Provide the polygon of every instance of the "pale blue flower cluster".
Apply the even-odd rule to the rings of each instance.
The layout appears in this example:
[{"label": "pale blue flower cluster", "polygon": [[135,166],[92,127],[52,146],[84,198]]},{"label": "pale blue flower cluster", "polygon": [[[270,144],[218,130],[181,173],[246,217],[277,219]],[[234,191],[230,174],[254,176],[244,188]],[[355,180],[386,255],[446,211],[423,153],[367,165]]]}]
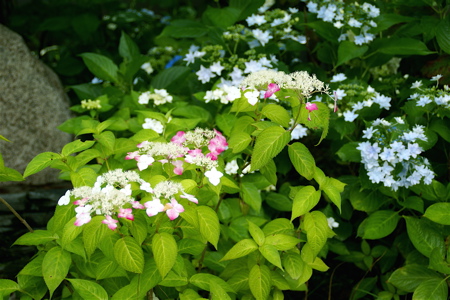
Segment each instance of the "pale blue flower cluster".
[{"label": "pale blue flower cluster", "polygon": [[402,118],[398,117],[390,121],[379,119],[373,121],[369,127],[363,131],[363,136],[367,141],[359,143],[357,148],[361,153],[361,162],[363,163],[369,178],[373,183],[381,183],[395,191],[400,187],[409,187],[420,183],[431,184],[434,174],[428,161],[425,157],[419,155],[424,151],[418,142],[427,140],[423,126],[417,125],[411,130]]},{"label": "pale blue flower cluster", "polygon": [[[449,86],[445,85],[443,89],[439,89],[437,85],[432,87],[427,87],[423,86],[423,81],[417,81],[412,84],[411,89],[414,89],[415,92],[407,99],[415,101],[417,106],[424,107],[429,104],[433,103],[435,106],[450,109],[450,90]],[[442,75],[437,75],[430,80],[432,81],[436,81],[438,82]],[[432,109],[432,105],[427,108]]]},{"label": "pale blue flower cluster", "polygon": [[374,40],[375,35],[369,31],[377,26],[375,20],[380,14],[380,10],[374,5],[367,3],[360,4],[356,1],[356,2],[324,0],[301,0],[307,3],[307,7],[310,12],[316,14],[318,18],[326,22],[332,23],[334,27],[341,30],[341,34],[338,40],[340,41],[349,40],[353,42],[357,45],[361,45],[369,43]]}]

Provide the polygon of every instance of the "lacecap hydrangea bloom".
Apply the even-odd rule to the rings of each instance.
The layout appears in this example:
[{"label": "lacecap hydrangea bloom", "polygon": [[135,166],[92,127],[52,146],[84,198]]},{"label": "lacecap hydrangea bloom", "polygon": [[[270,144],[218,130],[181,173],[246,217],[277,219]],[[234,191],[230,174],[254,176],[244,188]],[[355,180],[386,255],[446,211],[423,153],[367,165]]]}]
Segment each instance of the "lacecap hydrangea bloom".
[{"label": "lacecap hydrangea bloom", "polygon": [[357,148],[361,153],[361,162],[363,163],[369,178],[373,183],[381,183],[395,191],[400,187],[406,188],[421,183],[430,184],[434,177],[434,173],[431,169],[429,161],[420,155],[423,151],[419,143],[427,140],[425,133],[424,126],[417,125],[411,130],[402,118],[398,117],[390,121],[382,119],[378,119],[372,122],[369,127],[363,131],[363,138],[367,140],[358,144]]},{"label": "lacecap hydrangea bloom", "polygon": [[[422,107],[426,107],[430,111],[435,111],[439,116],[441,108],[442,109],[446,110],[450,109],[450,90],[449,86],[445,85],[441,89],[437,84],[430,87],[424,86],[423,82],[419,80],[413,83],[411,87],[414,93],[410,95],[409,100],[415,102],[417,106]],[[430,80],[438,83],[442,75],[437,75]]]}]

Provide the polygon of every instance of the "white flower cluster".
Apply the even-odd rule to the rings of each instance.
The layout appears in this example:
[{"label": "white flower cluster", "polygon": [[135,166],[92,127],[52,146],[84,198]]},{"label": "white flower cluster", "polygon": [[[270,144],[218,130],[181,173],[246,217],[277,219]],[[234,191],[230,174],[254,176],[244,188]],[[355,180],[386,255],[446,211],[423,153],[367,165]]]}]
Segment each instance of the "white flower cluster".
[{"label": "white flower cluster", "polygon": [[[441,106],[447,109],[450,109],[450,90],[449,86],[445,85],[443,89],[439,89],[435,86],[431,87],[423,87],[422,81],[417,81],[413,83],[412,87],[416,92],[411,95],[408,99],[415,101],[417,106],[424,107],[428,104],[433,103],[437,105],[437,106]],[[437,75],[435,81],[438,81],[443,75]]]},{"label": "white flower cluster", "polygon": [[[357,112],[366,107],[371,107],[374,103],[379,105],[383,109],[389,110],[391,106],[390,102],[391,98],[381,94],[375,91],[375,89],[370,86],[366,88],[359,85],[353,84],[341,84],[338,89],[334,90],[334,96],[342,111],[342,112],[338,111],[338,116],[343,116],[345,121],[352,122],[359,116]],[[358,101],[354,101],[346,103],[339,103],[347,96],[352,99],[358,99]],[[344,75],[339,74],[338,73],[339,77],[333,77],[334,82],[340,82]]]},{"label": "white flower cluster", "polygon": [[144,123],[142,126],[144,129],[151,129],[158,133],[159,134],[163,133],[164,129],[164,128],[163,124],[159,121],[155,119],[149,118],[145,118]]},{"label": "white flower cluster", "polygon": [[307,7],[310,12],[316,14],[318,18],[326,22],[332,23],[334,27],[341,29],[342,33],[338,40],[340,41],[349,40],[358,45],[366,44],[374,40],[375,35],[369,32],[371,29],[377,27],[375,20],[380,14],[380,10],[375,6],[368,3],[364,3],[361,5],[357,2],[338,1],[326,0],[302,0],[303,2],[307,2]]},{"label": "white flower cluster", "polygon": [[153,100],[153,104],[157,106],[160,105],[167,103],[172,103],[173,97],[174,96],[169,95],[166,89],[156,89],[152,92],[148,91],[143,93],[139,96],[138,101],[139,103],[144,105],[148,104],[150,100]]},{"label": "white flower cluster", "polygon": [[430,184],[435,175],[430,168],[430,164],[426,158],[419,155],[424,151],[418,144],[418,140],[427,141],[424,131],[424,126],[416,125],[411,131],[402,118],[398,117],[390,122],[383,119],[378,119],[373,122],[370,127],[363,131],[363,137],[369,141],[359,143],[357,149],[361,151],[361,158],[370,180],[374,183],[381,183],[395,191],[400,187],[409,187],[418,184],[422,181],[426,184]]},{"label": "white flower cluster", "polygon": [[88,110],[99,109],[101,109],[101,104],[99,99],[95,100],[87,99],[89,100],[82,100],[81,103],[81,107]]},{"label": "white flower cluster", "polygon": [[298,21],[298,18],[292,18],[292,15],[298,12],[298,9],[294,8],[289,8],[288,11],[277,9],[271,11],[263,10],[259,10],[259,14],[254,14],[247,18],[246,21],[249,28],[244,29],[246,33],[254,39],[248,43],[251,48],[259,46],[265,46],[271,39],[284,40],[290,39],[302,44],[306,44],[306,37],[291,27]]}]

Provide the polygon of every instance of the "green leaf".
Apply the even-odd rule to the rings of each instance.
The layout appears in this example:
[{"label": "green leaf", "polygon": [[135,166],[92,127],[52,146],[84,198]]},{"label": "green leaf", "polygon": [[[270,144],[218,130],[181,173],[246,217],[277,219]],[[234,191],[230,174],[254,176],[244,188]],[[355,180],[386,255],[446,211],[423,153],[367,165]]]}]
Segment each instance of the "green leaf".
[{"label": "green leaf", "polygon": [[292,223],[287,219],[283,218],[278,218],[269,222],[263,227],[263,231],[265,234],[267,236],[280,233],[283,234],[289,234],[294,232],[294,227]]},{"label": "green leaf", "polygon": [[86,141],[82,142],[81,140],[75,140],[65,145],[62,150],[61,154],[64,156],[68,156],[74,153],[80,152],[89,148],[95,144],[95,141]]},{"label": "green leaf", "polygon": [[198,206],[197,208],[199,226],[201,235],[217,249],[217,245],[220,235],[220,225],[219,220],[217,214],[214,210],[207,206]]},{"label": "green leaf", "polygon": [[135,273],[142,273],[144,268],[144,254],[141,246],[137,243],[135,239],[129,236],[125,236],[117,241],[114,246],[114,255],[117,262],[121,267],[128,271]]},{"label": "green leaf", "polygon": [[36,246],[38,245],[45,244],[48,242],[58,239],[57,235],[49,231],[45,230],[35,230],[32,232],[28,232],[23,235],[16,240],[13,244],[14,245],[32,245]]},{"label": "green leaf", "polygon": [[262,231],[260,227],[259,227],[249,220],[247,220],[249,226],[248,226],[250,234],[256,243],[260,246],[261,246],[264,244],[265,238],[264,232]]},{"label": "green leaf", "polygon": [[392,37],[390,38],[386,38],[378,39],[378,50],[380,53],[392,55],[427,55],[435,53],[435,52],[428,50],[427,46],[424,43],[417,39],[411,38],[406,38]]},{"label": "green leaf", "polygon": [[291,221],[298,217],[299,217],[305,214],[315,207],[319,201],[321,196],[321,192],[315,190],[314,186],[306,186],[299,189],[296,194],[293,201]]},{"label": "green leaf", "polygon": [[300,240],[292,236],[284,234],[273,234],[266,236],[266,238],[265,245],[271,245],[275,246],[278,250],[282,251],[286,251],[291,249],[295,247],[300,241]]},{"label": "green leaf", "polygon": [[140,55],[140,51],[139,48],[135,42],[131,39],[129,35],[128,35],[123,31],[122,31],[119,44],[119,53],[122,58],[125,58],[129,60],[132,60],[132,58]]},{"label": "green leaf", "polygon": [[449,288],[446,279],[435,279],[430,279],[423,282],[417,287],[413,294],[412,300],[419,300],[423,299],[432,300],[448,300],[448,292]]},{"label": "green leaf", "polygon": [[283,256],[282,261],[283,267],[284,265],[285,270],[294,280],[300,278],[303,269],[305,264],[302,259],[300,255],[300,254],[292,252],[286,252]]},{"label": "green leaf", "polygon": [[237,153],[241,152],[245,150],[252,140],[251,136],[248,133],[244,132],[238,132],[234,134],[233,134],[228,141],[228,144],[230,148],[231,148],[233,153]]},{"label": "green leaf", "polygon": [[262,0],[231,0],[229,6],[235,8],[239,9],[241,12],[238,20],[244,20],[244,19],[252,14],[257,11],[257,9],[264,5],[264,1]]},{"label": "green leaf", "polygon": [[358,142],[350,142],[345,144],[336,152],[336,153],[342,161],[355,162],[357,163],[361,162],[361,153],[357,148],[359,144]]},{"label": "green leaf", "polygon": [[272,245],[263,245],[259,247],[259,249],[260,253],[271,263],[281,269],[283,269],[283,267],[281,263],[281,258],[279,253],[276,247]]},{"label": "green leaf", "polygon": [[441,202],[443,203],[437,203],[433,204],[426,209],[424,216],[436,223],[444,225],[450,225],[450,203],[446,202]]},{"label": "green leaf", "polygon": [[42,170],[46,168],[52,164],[55,160],[58,160],[62,158],[59,154],[51,152],[43,152],[34,157],[27,166],[24,172],[23,177],[25,178]]},{"label": "green leaf", "polygon": [[292,163],[299,174],[304,177],[308,180],[310,180],[314,177],[315,171],[315,162],[314,158],[308,149],[305,145],[299,142],[296,142],[291,145],[289,145],[288,150],[289,157]]},{"label": "green leaf", "polygon": [[332,232],[328,225],[328,222],[326,217],[322,212],[318,211],[314,211],[309,213],[305,214],[303,224],[303,226],[307,234],[307,239],[312,251],[314,258],[318,254],[325,244],[328,238]]},{"label": "green leaf", "polygon": [[21,275],[38,276],[42,276],[42,264],[46,253],[42,252],[41,253],[30,261],[19,273]]},{"label": "green leaf", "polygon": [[110,131],[105,131],[98,134],[94,134],[94,138],[95,138],[97,142],[104,146],[104,147],[110,152],[106,155],[114,153],[115,143],[115,138],[114,134]]},{"label": "green leaf", "polygon": [[68,273],[72,261],[70,253],[58,246],[57,246],[50,249],[46,254],[43,260],[42,267],[42,272],[44,280],[49,290],[51,297],[53,293],[60,284],[65,278]]},{"label": "green leaf", "polygon": [[234,259],[245,256],[246,255],[253,252],[258,249],[258,245],[251,239],[243,239],[234,245],[225,255],[220,261],[222,261]]},{"label": "green leaf", "polygon": [[0,279],[0,299],[5,299],[3,298],[7,296],[9,297],[11,293],[15,292],[15,291],[19,290],[19,285],[15,282],[11,280],[7,279]]},{"label": "green leaf", "polygon": [[[17,279],[20,289],[20,291],[33,298],[34,299],[42,299],[48,292],[44,279],[42,277],[23,275],[19,275],[18,274]],[[21,297],[21,299],[28,299],[26,296],[25,297]]]},{"label": "green leaf", "polygon": [[173,235],[163,232],[157,233],[153,236],[152,241],[152,251],[154,255],[157,267],[162,278],[164,278],[174,265],[176,260],[177,251],[178,251],[177,245]]},{"label": "green leaf", "polygon": [[253,153],[251,160],[251,169],[252,171],[260,168],[267,164],[269,161],[280,153],[290,140],[290,133],[285,130],[281,127],[272,126],[263,130],[257,137]]},{"label": "green leaf", "polygon": [[187,67],[181,66],[174,66],[172,67],[164,70],[159,73],[153,78],[152,82],[152,86],[157,89],[167,89],[170,85],[174,84],[179,81],[180,81],[184,78],[190,73],[191,69]]},{"label": "green leaf", "polygon": [[448,18],[444,18],[446,19],[441,20],[439,24],[436,28],[436,38],[439,46],[442,50],[448,54],[450,54],[450,22]]},{"label": "green leaf", "polygon": [[83,227],[74,225],[75,219],[75,217],[70,220],[70,221],[66,223],[63,229],[63,233],[60,242],[61,240],[61,245],[64,249],[68,250],[67,248],[74,239],[78,237],[83,230]]},{"label": "green leaf", "polygon": [[335,204],[337,208],[341,211],[341,194],[344,190],[345,184],[342,182],[334,178],[328,177],[327,177],[325,181],[325,183],[321,184],[320,187],[325,193],[331,201]]},{"label": "green leaf", "polygon": [[279,105],[275,104],[268,104],[261,109],[261,114],[268,118],[272,121],[286,128],[289,127],[290,117],[290,116],[286,109]]},{"label": "green leaf", "polygon": [[214,275],[206,273],[198,273],[190,277],[189,282],[194,285],[204,290],[209,291],[210,291],[210,283],[213,281],[218,285],[224,290],[228,292],[234,293],[235,291],[231,288],[229,284],[222,279]]},{"label": "green leaf", "polygon": [[262,200],[260,192],[256,186],[253,183],[249,182],[242,182],[241,185],[241,193],[243,201],[248,204],[251,208],[257,212],[259,212],[261,208]]},{"label": "green leaf", "polygon": [[392,273],[388,280],[388,282],[392,284],[399,289],[403,291],[409,292],[413,292],[422,282],[432,279],[440,279],[439,275],[434,271],[429,269],[425,266],[416,264],[409,264],[396,270]]},{"label": "green leaf", "polygon": [[338,60],[336,66],[336,67],[341,65],[351,60],[352,59],[360,57],[370,48],[366,45],[362,46],[358,46],[353,43],[354,42],[347,41],[343,41],[339,44],[338,53]]},{"label": "green leaf", "polygon": [[210,282],[210,295],[212,300],[231,300],[231,298],[227,293],[222,287],[222,286],[217,283],[217,282],[213,280],[211,281]]},{"label": "green leaf", "polygon": [[400,218],[400,217],[396,211],[384,210],[380,210],[382,211],[377,211],[371,214],[367,219],[364,227],[363,234],[362,238],[367,239],[380,239],[387,236],[392,233],[395,229]]},{"label": "green leaf", "polygon": [[93,53],[82,53],[80,55],[87,67],[90,71],[92,73],[97,77],[103,80],[112,82],[117,83],[118,81],[118,68],[116,64],[109,58],[105,56],[99,54]]},{"label": "green leaf", "polygon": [[284,211],[288,212],[292,211],[293,204],[292,200],[288,197],[282,194],[274,192],[269,192],[264,199],[264,202],[270,206],[271,207],[279,211]]},{"label": "green leaf", "polygon": [[204,35],[208,32],[208,28],[204,25],[202,23],[190,20],[175,20],[170,22],[170,25],[166,26],[160,36],[169,36],[175,38],[195,38],[200,37]]},{"label": "green leaf", "polygon": [[203,14],[203,18],[205,18],[209,21],[216,26],[221,28],[226,29],[231,26],[237,21],[240,14],[240,10],[232,7],[217,8],[208,6]]},{"label": "green leaf", "polygon": [[406,222],[407,228],[407,232],[410,239],[415,248],[421,253],[427,257],[430,257],[431,253],[435,248],[439,248],[443,253],[445,246],[444,239],[441,232],[426,219],[420,219],[411,217],[403,216]]},{"label": "green leaf", "polygon": [[271,279],[270,272],[269,268],[265,265],[254,265],[250,271],[249,276],[249,283],[250,289],[254,297],[258,300],[264,300],[268,299],[271,287]]},{"label": "green leaf", "polygon": [[105,300],[109,299],[107,293],[103,287],[97,283],[89,280],[79,279],[68,279],[68,280],[72,285],[75,291],[84,299],[92,299]]},{"label": "green leaf", "polygon": [[71,172],[70,174],[70,178],[72,183],[74,187],[91,186],[93,186],[97,179],[98,175],[92,168],[89,167],[85,167],[78,170],[79,171]]},{"label": "green leaf", "polygon": [[186,238],[184,238],[179,241],[178,242],[178,253],[181,254],[186,253],[194,255],[200,255],[206,245],[203,243],[197,240]]},{"label": "green leaf", "polygon": [[131,284],[134,284],[139,291],[139,295],[142,299],[147,293],[149,291],[157,285],[162,279],[159,273],[155,260],[152,258],[146,260],[142,274],[137,275],[132,279]]},{"label": "green leaf", "polygon": [[104,224],[101,222],[106,218],[103,216],[94,216],[89,223],[82,226],[83,230],[83,241],[87,255],[89,256],[93,254],[99,243],[105,236],[113,232]]},{"label": "green leaf", "polygon": [[[11,168],[9,168],[5,166],[2,164],[0,164],[0,182],[17,181],[23,181],[24,179],[21,173]],[[0,156],[0,161],[2,161],[1,157],[1,153]]]}]

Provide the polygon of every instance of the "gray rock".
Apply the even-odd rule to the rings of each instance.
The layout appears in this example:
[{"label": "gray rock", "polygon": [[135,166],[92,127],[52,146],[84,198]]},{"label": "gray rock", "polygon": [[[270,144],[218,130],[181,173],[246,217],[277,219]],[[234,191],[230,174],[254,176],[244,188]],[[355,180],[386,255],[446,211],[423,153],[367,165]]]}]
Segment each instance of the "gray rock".
[{"label": "gray rock", "polygon": [[[58,126],[71,117],[69,100],[56,74],[30,52],[20,35],[0,24],[0,134],[9,139],[11,143],[0,141],[0,152],[3,156],[5,165],[22,173],[27,165],[37,154],[48,151],[55,152],[60,152],[63,146],[73,139],[70,135],[58,130]],[[27,178],[23,183],[30,185],[40,185],[58,182],[58,170],[52,169],[47,169]],[[0,183],[0,187],[7,185],[13,183]]]}]

